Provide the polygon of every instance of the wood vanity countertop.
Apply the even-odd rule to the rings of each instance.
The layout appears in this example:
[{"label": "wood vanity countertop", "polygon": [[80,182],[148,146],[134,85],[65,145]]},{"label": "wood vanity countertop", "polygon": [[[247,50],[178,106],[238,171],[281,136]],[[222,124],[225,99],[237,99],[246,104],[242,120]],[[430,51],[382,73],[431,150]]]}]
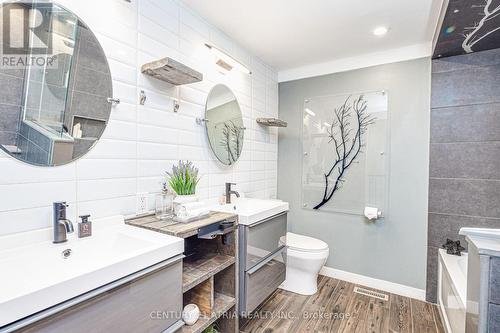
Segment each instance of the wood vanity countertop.
[{"label": "wood vanity countertop", "polygon": [[125,221],[126,224],[139,227],[166,234],[178,237],[185,238],[198,234],[199,228],[215,223],[227,220],[233,220],[237,222],[237,215],[232,213],[216,212],[210,212],[209,216],[199,220],[185,223],[176,222],[170,219],[164,220],[158,220],[154,214],[130,218]]}]

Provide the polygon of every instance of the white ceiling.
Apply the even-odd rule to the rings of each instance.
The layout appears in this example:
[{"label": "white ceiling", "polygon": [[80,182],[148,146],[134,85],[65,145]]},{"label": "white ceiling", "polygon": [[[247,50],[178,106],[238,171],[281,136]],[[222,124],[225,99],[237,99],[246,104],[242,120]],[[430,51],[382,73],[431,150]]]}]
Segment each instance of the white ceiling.
[{"label": "white ceiling", "polygon": [[[426,43],[430,45],[436,25],[442,0],[182,0],[189,6],[243,46],[279,71],[287,70],[307,65],[343,59]],[[372,32],[374,28],[383,25],[389,27],[390,31],[383,37],[375,37]]]}]

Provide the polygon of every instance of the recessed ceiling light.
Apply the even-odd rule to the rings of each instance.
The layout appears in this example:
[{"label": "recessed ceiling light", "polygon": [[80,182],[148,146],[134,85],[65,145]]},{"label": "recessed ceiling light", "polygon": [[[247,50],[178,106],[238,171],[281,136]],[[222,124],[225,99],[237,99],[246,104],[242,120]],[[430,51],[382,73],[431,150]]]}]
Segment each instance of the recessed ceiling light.
[{"label": "recessed ceiling light", "polygon": [[383,26],[379,26],[381,27],[378,27],[373,30],[373,34],[376,36],[381,36],[385,35],[388,31],[388,28]]},{"label": "recessed ceiling light", "polygon": [[447,27],[445,30],[445,34],[449,35],[450,34],[454,32],[456,28],[455,26],[449,26],[451,27]]}]

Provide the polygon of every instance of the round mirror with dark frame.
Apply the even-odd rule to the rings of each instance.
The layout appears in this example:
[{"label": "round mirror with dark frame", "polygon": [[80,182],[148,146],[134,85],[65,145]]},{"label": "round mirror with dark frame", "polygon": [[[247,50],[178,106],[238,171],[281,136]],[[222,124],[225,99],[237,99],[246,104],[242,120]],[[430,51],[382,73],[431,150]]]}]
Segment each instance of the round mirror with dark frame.
[{"label": "round mirror with dark frame", "polygon": [[2,59],[0,71],[0,83],[3,88],[0,92],[0,148],[16,159],[36,166],[51,166],[64,165],[81,157],[93,147],[102,135],[110,117],[111,105],[107,98],[112,97],[112,81],[106,57],[97,39],[87,25],[72,12],[53,2],[11,2],[0,5],[2,12]]},{"label": "round mirror with dark frame", "polygon": [[239,158],[243,148],[245,126],[244,128],[241,109],[233,92],[226,85],[218,84],[211,89],[207,99],[205,111],[205,119],[206,131],[211,149],[219,161],[225,165],[233,165]]}]

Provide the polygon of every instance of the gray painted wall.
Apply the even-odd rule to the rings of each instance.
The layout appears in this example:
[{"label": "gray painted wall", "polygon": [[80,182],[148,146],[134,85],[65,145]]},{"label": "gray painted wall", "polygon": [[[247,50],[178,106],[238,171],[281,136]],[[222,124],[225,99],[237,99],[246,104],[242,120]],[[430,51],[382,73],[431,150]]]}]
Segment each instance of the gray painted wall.
[{"label": "gray painted wall", "polygon": [[[425,285],[427,230],[428,163],[429,153],[430,82],[431,62],[428,58],[418,59],[283,83],[279,85],[280,118],[289,122],[288,128],[279,129],[278,188],[278,197],[290,203],[289,224],[290,231],[322,239],[329,244],[331,254],[326,265],[333,268],[423,289]],[[389,217],[375,223],[370,223],[362,216],[319,212],[301,209],[301,170],[302,156],[301,133],[304,97],[387,89],[390,118],[390,166],[389,211],[384,213]],[[346,183],[344,190],[350,188]]]},{"label": "gray painted wall", "polygon": [[[450,57],[432,61],[432,97],[430,155],[428,236],[427,300],[435,302],[437,285],[437,250],[445,242],[446,238],[459,239],[458,232],[462,226],[500,228],[500,49],[460,56]],[[467,246],[465,240],[461,238],[462,243]]]}]

